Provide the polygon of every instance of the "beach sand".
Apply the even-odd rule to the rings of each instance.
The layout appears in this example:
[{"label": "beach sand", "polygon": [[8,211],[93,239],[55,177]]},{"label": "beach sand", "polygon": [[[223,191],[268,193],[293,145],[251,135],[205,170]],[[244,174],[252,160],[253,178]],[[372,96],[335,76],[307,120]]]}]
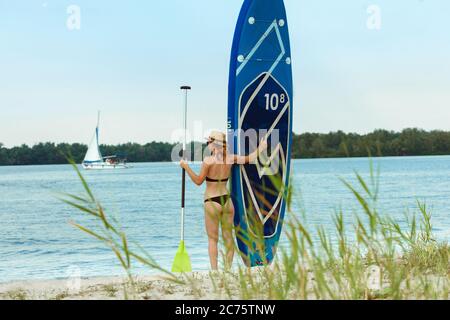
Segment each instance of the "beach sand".
[{"label": "beach sand", "polygon": [[130,285],[130,281],[125,277],[109,277],[53,280],[41,280],[21,281],[6,283],[0,283],[0,300],[118,300],[127,299],[150,300],[177,300],[216,299],[225,298],[215,290],[208,271],[201,273],[194,273],[190,275],[191,285],[179,285],[168,279],[163,276],[150,276],[134,277],[134,286]]},{"label": "beach sand", "polygon": [[[133,285],[127,277],[106,277],[73,279],[20,281],[5,283],[0,283],[0,300],[216,300],[245,299],[241,291],[238,274],[231,272],[212,274],[208,272],[196,272],[183,276],[179,276],[179,280],[184,280],[185,284],[179,284],[164,276],[141,276],[133,277]],[[381,281],[379,270],[375,268],[368,268],[367,276],[367,292],[358,299],[390,299],[395,298],[386,293],[389,288],[388,280]],[[410,287],[415,288],[422,288],[421,284],[426,279],[429,288],[435,288],[435,292],[440,294],[433,299],[448,299],[448,276],[429,275],[426,278],[413,277],[409,279]],[[407,289],[404,282],[401,286],[404,292],[403,299],[424,299],[424,292],[415,290]],[[314,294],[314,288],[317,283],[313,273],[309,272],[307,285],[308,299],[318,299]],[[339,296],[339,288],[333,282],[331,276],[326,280],[338,298],[350,299],[350,296]],[[264,292],[251,297],[251,299],[268,299]],[[306,297],[297,295],[288,295],[286,299],[302,299]],[[257,268],[250,271],[257,280],[260,270]]]}]

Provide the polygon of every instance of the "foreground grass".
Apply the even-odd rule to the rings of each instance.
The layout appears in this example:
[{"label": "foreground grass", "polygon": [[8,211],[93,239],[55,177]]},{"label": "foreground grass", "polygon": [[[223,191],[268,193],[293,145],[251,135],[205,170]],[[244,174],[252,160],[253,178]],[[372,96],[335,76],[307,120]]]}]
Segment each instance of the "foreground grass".
[{"label": "foreground grass", "polygon": [[8,300],[27,300],[28,296],[26,291],[22,289],[15,289],[17,290],[13,290],[6,293],[5,296]]},{"label": "foreground grass", "polygon": [[[380,214],[377,210],[376,205],[378,198],[378,178],[372,169],[368,183],[356,172],[357,186],[342,181],[360,204],[360,212],[349,222],[345,221],[343,210],[333,215],[334,231],[331,235],[323,227],[311,228],[304,222],[306,220],[290,212],[285,232],[290,244],[280,253],[276,262],[271,266],[253,269],[240,267],[236,270],[211,273],[207,280],[188,275],[175,275],[161,267],[140,246],[138,254],[131,250],[126,234],[120,230],[116,221],[108,216],[94,196],[75,164],[73,164],[85,189],[86,196],[66,195],[62,200],[77,209],[93,217],[99,223],[96,229],[92,230],[73,222],[74,226],[102,242],[113,251],[129,279],[129,285],[124,287],[125,292],[124,297],[132,299],[138,297],[145,291],[133,281],[131,270],[132,262],[142,263],[152,269],[164,273],[169,281],[176,287],[187,288],[195,298],[211,298],[212,291],[204,290],[205,282],[212,288],[215,297],[234,299],[448,299],[450,286],[450,248],[448,244],[436,242],[432,232],[431,215],[425,205],[418,202],[416,215],[405,215],[405,221],[399,222]],[[105,288],[110,296],[114,296],[118,289],[114,288]],[[170,288],[167,294],[172,294],[174,286]],[[288,196],[288,202],[292,201],[292,196]]]}]

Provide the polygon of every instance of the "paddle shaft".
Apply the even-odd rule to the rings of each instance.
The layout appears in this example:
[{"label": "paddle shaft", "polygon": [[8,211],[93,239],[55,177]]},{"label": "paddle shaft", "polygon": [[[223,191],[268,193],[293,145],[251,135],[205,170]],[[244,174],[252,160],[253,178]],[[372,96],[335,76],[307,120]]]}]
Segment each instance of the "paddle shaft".
[{"label": "paddle shaft", "polygon": [[[183,116],[184,138],[182,154],[182,159],[186,160],[186,156],[187,134],[187,114],[188,96],[188,92],[192,88],[188,86],[184,86],[180,88],[184,93],[184,99]],[[181,207],[181,241],[184,241],[185,209],[185,202],[186,180],[186,171],[184,168],[182,171],[182,184]]]},{"label": "paddle shaft", "polygon": [[186,171],[184,168],[182,171],[182,187],[181,212],[181,240],[184,241],[184,227],[185,209],[185,185]]}]

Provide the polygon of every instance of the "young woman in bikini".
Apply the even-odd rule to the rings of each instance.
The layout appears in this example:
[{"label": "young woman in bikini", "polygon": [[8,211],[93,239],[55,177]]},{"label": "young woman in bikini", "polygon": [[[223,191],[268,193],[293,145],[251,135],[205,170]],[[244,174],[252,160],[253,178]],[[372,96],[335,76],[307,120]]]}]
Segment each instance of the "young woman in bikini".
[{"label": "young woman in bikini", "polygon": [[208,138],[207,145],[211,152],[211,156],[205,158],[202,164],[201,170],[198,175],[192,170],[186,161],[182,160],[180,164],[186,171],[194,183],[200,187],[206,180],[206,189],[204,198],[205,224],[209,242],[209,252],[211,267],[214,271],[218,269],[218,254],[219,226],[222,225],[222,235],[226,251],[225,264],[225,268],[230,268],[233,262],[234,252],[233,227],[235,210],[227,185],[231,173],[231,169],[234,164],[243,164],[254,163],[258,156],[258,153],[265,151],[267,147],[267,142],[263,140],[256,151],[248,156],[240,156],[228,154],[225,135],[224,133],[213,131]]}]

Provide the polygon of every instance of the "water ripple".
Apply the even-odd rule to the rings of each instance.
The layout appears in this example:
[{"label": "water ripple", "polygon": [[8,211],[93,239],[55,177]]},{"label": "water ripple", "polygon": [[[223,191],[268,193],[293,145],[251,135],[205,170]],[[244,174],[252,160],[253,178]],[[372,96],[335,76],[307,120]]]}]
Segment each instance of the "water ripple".
[{"label": "water ripple", "polygon": [[[0,227],[0,270],[3,281],[65,277],[67,268],[76,264],[82,271],[83,276],[98,276],[123,274],[112,253],[101,244],[68,224],[71,219],[93,228],[94,221],[55,199],[55,191],[82,194],[83,190],[70,166],[39,166],[34,167],[0,167],[0,189],[2,196],[0,203],[0,216],[2,220]],[[180,173],[178,167],[171,164],[138,164],[134,169],[120,172],[85,172],[86,177],[95,193],[109,213],[117,217],[132,242],[139,242],[164,268],[170,268],[179,240]],[[426,200],[432,209],[437,235],[445,240],[450,240],[450,216],[447,212],[450,205],[450,157],[417,157],[413,158],[381,158],[374,160],[381,168],[380,193],[380,210],[394,216],[400,221],[404,220],[405,206],[414,213],[417,198]],[[358,205],[339,179],[339,176],[355,183],[353,170],[358,170],[363,176],[368,177],[369,163],[367,159],[321,159],[293,161],[293,182],[299,193],[294,202],[294,211],[300,213],[302,208],[306,209],[308,221],[314,225],[321,225],[327,230],[333,230],[332,214],[341,204],[350,218]],[[202,200],[204,189],[187,183],[186,241],[194,269],[205,270],[209,267],[207,241],[204,229]],[[150,272],[146,267],[135,266],[136,272]],[[287,244],[286,238],[282,236],[281,243]]]}]

